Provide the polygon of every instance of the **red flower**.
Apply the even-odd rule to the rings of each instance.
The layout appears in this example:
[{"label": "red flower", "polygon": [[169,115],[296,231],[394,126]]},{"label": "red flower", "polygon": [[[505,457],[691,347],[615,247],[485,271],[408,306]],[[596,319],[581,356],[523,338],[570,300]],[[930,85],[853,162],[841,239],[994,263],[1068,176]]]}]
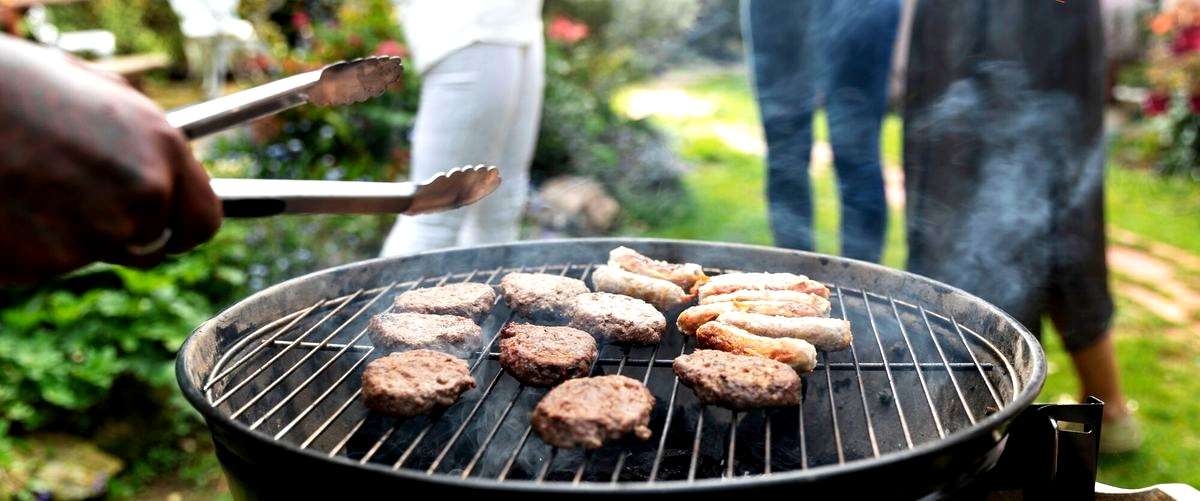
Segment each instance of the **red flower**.
[{"label": "red flower", "polygon": [[294,28],[299,29],[309,28],[311,24],[311,20],[307,13],[303,11],[295,11],[291,17],[291,23]]},{"label": "red flower", "polygon": [[1193,94],[1189,100],[1189,108],[1193,114],[1200,114],[1200,94]]},{"label": "red flower", "polygon": [[1200,51],[1200,25],[1196,25],[1187,27],[1181,30],[1171,44],[1171,52],[1176,55],[1189,52]]},{"label": "red flower", "polygon": [[1167,109],[1170,103],[1170,98],[1168,94],[1154,92],[1156,93],[1151,93],[1143,104],[1143,112],[1148,116],[1154,116],[1164,113]]},{"label": "red flower", "polygon": [[587,37],[589,33],[589,27],[583,23],[557,14],[552,20],[547,30],[547,34],[551,39],[569,44],[573,44]]},{"label": "red flower", "polygon": [[407,48],[402,44],[393,40],[384,40],[378,44],[373,53],[374,55],[383,56],[391,56],[406,57],[408,53]]}]

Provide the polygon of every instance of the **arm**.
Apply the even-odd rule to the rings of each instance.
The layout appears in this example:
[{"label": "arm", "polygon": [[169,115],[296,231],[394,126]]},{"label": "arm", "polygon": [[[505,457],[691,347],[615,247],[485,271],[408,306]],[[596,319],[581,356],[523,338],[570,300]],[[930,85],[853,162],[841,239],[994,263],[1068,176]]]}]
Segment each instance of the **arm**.
[{"label": "arm", "polygon": [[[204,242],[214,234],[221,222],[221,206],[209,187],[207,174],[191,153],[184,137],[167,123],[160,108],[118,78],[91,70],[79,61],[52,50],[0,35],[0,285],[38,282],[98,260],[143,267],[158,263],[167,252],[181,252]],[[167,229],[171,235],[164,246],[152,245],[140,252],[136,248],[161,239]]]}]

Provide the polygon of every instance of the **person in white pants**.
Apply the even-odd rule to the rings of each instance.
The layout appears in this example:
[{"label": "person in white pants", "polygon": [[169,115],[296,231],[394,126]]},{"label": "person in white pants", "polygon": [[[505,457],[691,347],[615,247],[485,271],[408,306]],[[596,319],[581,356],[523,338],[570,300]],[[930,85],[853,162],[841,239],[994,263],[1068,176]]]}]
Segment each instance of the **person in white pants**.
[{"label": "person in white pants", "polygon": [[473,205],[445,213],[399,218],[385,241],[381,256],[402,255],[451,246],[506,242],[516,240],[528,189],[529,167],[536,142],[543,98],[544,56],[540,0],[397,0],[397,7],[416,69],[422,74],[421,98],[412,137],[411,180],[419,182],[448,169],[465,165],[488,164],[498,166],[503,181],[497,191]]}]

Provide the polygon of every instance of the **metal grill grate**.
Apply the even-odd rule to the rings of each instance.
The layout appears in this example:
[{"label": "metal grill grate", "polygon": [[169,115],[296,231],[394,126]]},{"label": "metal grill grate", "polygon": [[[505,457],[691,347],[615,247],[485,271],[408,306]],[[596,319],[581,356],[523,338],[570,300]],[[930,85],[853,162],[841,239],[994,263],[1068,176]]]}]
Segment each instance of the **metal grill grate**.
[{"label": "metal grill grate", "polygon": [[849,350],[821,354],[816,370],[804,378],[804,401],[796,408],[736,412],[699,405],[690,389],[679,384],[670,367],[675,356],[694,349],[693,339],[680,335],[669,317],[670,330],[659,345],[650,347],[602,346],[592,374],[622,374],[644,381],[658,400],[650,423],[655,435],[647,442],[624,440],[591,452],[553,449],[530,432],[529,414],[546,389],[524,387],[499,367],[496,340],[504,323],[519,320],[500,300],[484,325],[488,346],[468,361],[479,385],[453,406],[436,415],[400,420],[369,413],[361,404],[360,373],[375,353],[365,336],[369,316],[386,310],[398,292],[463,280],[494,284],[509,271],[551,272],[587,280],[593,264],[563,264],[471,271],[395,283],[321,301],[253,330],[225,348],[203,388],[211,406],[259,433],[304,448],[357,461],[437,475],[545,482],[660,482],[765,474],[878,457],[942,438],[969,427],[1000,408],[1021,392],[1010,361],[985,339],[949,317],[887,296],[830,284],[833,313],[851,321],[855,340]]}]

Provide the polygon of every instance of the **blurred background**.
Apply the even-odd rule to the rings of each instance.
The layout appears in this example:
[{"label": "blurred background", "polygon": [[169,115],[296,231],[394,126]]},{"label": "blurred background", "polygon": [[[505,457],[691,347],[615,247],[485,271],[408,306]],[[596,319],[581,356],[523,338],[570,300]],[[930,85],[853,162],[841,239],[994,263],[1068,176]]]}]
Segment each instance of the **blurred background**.
[{"label": "blurred background", "polygon": [[[181,397],[174,376],[174,354],[193,327],[255,290],[313,270],[376,256],[393,217],[302,216],[227,222],[214,241],[150,271],[96,265],[39,288],[0,292],[0,497],[82,499],[100,495],[152,499],[208,499],[229,495],[200,419]],[[764,196],[764,142],[746,69],[735,0],[545,0],[546,45],[545,100],[522,232],[524,238],[608,235],[647,236],[772,244]],[[1116,342],[1129,403],[1144,424],[1145,445],[1136,453],[1103,458],[1099,480],[1126,488],[1170,481],[1200,484],[1200,399],[1200,208],[1200,17],[1171,2],[1110,2],[1105,10],[1112,82],[1106,113],[1108,256],[1117,303]],[[76,54],[122,75],[167,109],[342,60],[377,54],[408,56],[405,40],[389,0],[272,0],[0,0],[0,28]],[[382,181],[403,178],[409,169],[409,137],[421,88],[411,67],[403,88],[365,103],[339,109],[300,108],[195,145],[213,176]],[[896,268],[905,265],[900,118],[890,113],[884,124],[882,146],[890,219],[883,262]],[[837,254],[839,209],[824,118],[817,115],[813,163],[818,251]],[[1074,398],[1078,387],[1057,336],[1044,336],[1051,363],[1042,401]]]}]

